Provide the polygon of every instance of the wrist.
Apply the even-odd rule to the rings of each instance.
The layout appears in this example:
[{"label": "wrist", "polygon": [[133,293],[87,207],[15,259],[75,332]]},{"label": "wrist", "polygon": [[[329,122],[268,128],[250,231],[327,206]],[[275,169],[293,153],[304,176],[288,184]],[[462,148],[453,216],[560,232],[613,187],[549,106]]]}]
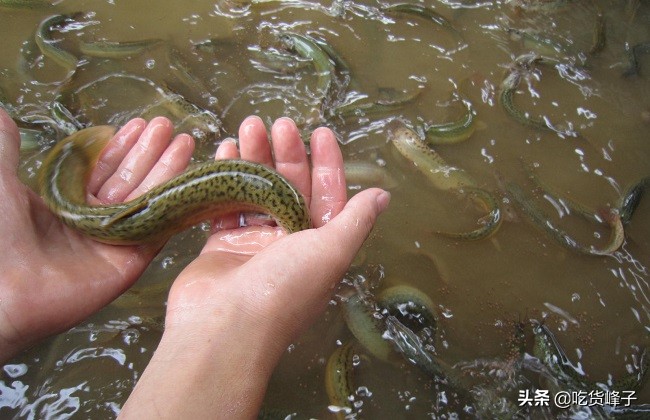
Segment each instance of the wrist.
[{"label": "wrist", "polygon": [[[24,272],[12,266],[4,275],[0,287],[0,330],[0,361],[4,362],[20,353],[48,335],[48,325],[43,325],[42,318],[38,316],[40,309],[32,300],[27,298],[30,294],[25,290]],[[34,321],[30,321],[33,317]]]},{"label": "wrist", "polygon": [[222,314],[210,323],[174,324],[167,326],[156,352],[124,408],[123,417],[141,418],[156,407],[166,407],[162,417],[171,418],[191,417],[198,418],[255,418],[259,411],[270,376],[281,354],[272,347],[269,352],[268,337],[260,337],[256,329],[246,327],[233,316]]}]

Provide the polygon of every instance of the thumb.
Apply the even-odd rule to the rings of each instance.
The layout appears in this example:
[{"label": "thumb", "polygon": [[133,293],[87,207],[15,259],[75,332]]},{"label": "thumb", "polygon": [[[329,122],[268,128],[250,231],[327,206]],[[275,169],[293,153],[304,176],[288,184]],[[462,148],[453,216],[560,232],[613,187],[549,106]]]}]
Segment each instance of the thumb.
[{"label": "thumb", "polygon": [[0,107],[0,173],[2,178],[6,174],[16,174],[19,159],[20,141],[19,133],[16,125],[9,115]]},{"label": "thumb", "polygon": [[[296,233],[276,242],[260,253],[251,260],[267,259],[260,265],[265,267],[265,273],[271,280],[262,284],[274,284],[276,293],[256,293],[260,298],[267,299],[271,295],[272,309],[266,309],[263,313],[274,314],[272,318],[278,329],[278,337],[284,336],[288,343],[297,332],[305,329],[325,308],[331,296],[374,226],[378,216],[384,211],[390,200],[390,193],[373,187],[356,194],[334,218],[319,228]],[[250,308],[258,306],[253,304]]]},{"label": "thumb", "polygon": [[372,230],[378,217],[386,208],[390,201],[390,193],[379,188],[370,188],[359,193],[352,197],[338,215],[318,230],[322,240],[330,245],[334,249],[338,249],[340,255],[348,255],[350,263]]}]

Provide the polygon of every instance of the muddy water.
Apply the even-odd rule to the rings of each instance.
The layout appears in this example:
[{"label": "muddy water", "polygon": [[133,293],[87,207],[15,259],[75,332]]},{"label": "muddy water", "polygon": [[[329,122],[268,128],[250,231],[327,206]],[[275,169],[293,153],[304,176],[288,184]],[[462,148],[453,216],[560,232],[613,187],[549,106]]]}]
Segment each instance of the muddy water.
[{"label": "muddy water", "polygon": [[[166,114],[201,138],[196,160],[208,159],[218,140],[235,133],[240,120],[253,113],[270,122],[281,116],[292,116],[306,133],[316,125],[327,125],[337,132],[347,161],[374,163],[394,179],[391,204],[343,283],[341,293],[356,287],[376,292],[400,283],[416,287],[432,297],[439,320],[432,351],[474,393],[470,395],[429,377],[406,360],[390,364],[375,359],[363,346],[355,346],[355,415],[371,418],[420,418],[481,410],[506,400],[517,406],[519,391],[552,388],[552,383],[534,362],[520,364],[512,347],[515,323],[523,322],[527,355],[533,356],[533,329],[529,320],[544,321],[574,365],[580,367],[591,381],[614,380],[638,369],[640,354],[647,345],[650,320],[650,201],[642,200],[625,230],[625,243],[610,256],[587,256],[563,247],[519,209],[503,190],[506,183],[517,182],[546,214],[549,221],[586,247],[601,247],[609,241],[609,228],[567,213],[559,199],[571,199],[593,210],[617,209],[624,191],[650,173],[650,56],[639,56],[639,74],[623,77],[630,64],[625,48],[650,40],[650,6],[642,1],[427,2],[422,4],[446,17],[457,32],[418,16],[386,14],[384,2],[264,2],[257,4],[231,2],[113,1],[69,1],[42,10],[1,9],[0,88],[19,115],[49,115],[53,100],[64,102],[82,124],[122,123],[134,115]],[[201,226],[174,238],[130,291],[87,322],[22,355],[4,367],[0,406],[2,415],[100,417],[117,412],[146,365],[161,334],[167,288],[181,269],[195,256],[206,236]],[[451,239],[435,232],[471,231],[484,213],[460,194],[437,190],[387,141],[386,123],[398,117],[415,129],[458,119],[464,113],[461,99],[470,102],[476,114],[476,132],[465,142],[435,147],[445,161],[470,173],[478,185],[498,196],[504,221],[493,237],[474,242]],[[331,417],[324,381],[326,361],[337,346],[354,339],[344,323],[337,296],[322,319],[289,348],[273,376],[265,406],[301,417]],[[283,49],[277,36],[288,33],[307,35],[328,43],[349,67],[346,72],[339,67],[329,95],[322,101],[313,67],[294,58],[281,66],[265,60],[260,52]],[[510,116],[499,103],[500,85],[517,57],[531,52],[558,59],[557,63],[523,69],[515,105],[532,118],[542,118],[573,136],[523,125]],[[56,45],[82,58],[73,77],[50,57],[43,57],[32,42],[37,25],[49,15],[80,12],[75,23],[51,32]],[[101,58],[80,54],[80,42],[129,40],[162,39],[142,53],[120,58]],[[201,122],[165,105],[171,91],[219,117],[222,123],[217,134],[196,130]],[[63,133],[53,130],[37,149],[23,153],[23,179],[31,186],[44,152]],[[335,115],[337,105],[395,100],[414,98],[387,112]],[[594,29],[599,12],[605,19],[606,45],[594,54]],[[545,195],[524,170],[528,164],[558,196]],[[566,411],[523,408],[520,415],[553,416]],[[634,404],[650,403],[648,389],[636,389]],[[373,183],[351,183],[350,194]],[[513,28],[537,36],[537,40],[508,30]],[[597,415],[597,406],[581,410]]]}]

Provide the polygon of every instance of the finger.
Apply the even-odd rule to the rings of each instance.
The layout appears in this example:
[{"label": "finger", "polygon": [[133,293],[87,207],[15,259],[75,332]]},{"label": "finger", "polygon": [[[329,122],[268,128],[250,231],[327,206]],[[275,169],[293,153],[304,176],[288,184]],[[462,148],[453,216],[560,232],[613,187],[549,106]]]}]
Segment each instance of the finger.
[{"label": "finger", "polygon": [[0,170],[4,177],[4,174],[16,174],[19,161],[20,138],[17,126],[8,114],[0,107]]},{"label": "finger", "polygon": [[140,136],[137,142],[131,149],[120,164],[114,174],[110,176],[100,189],[97,195],[102,202],[109,203],[122,202],[143,181],[165,151],[169,143],[173,129],[171,122],[165,117],[157,117],[150,121]]},{"label": "finger", "polygon": [[87,190],[89,194],[97,196],[100,189],[117,170],[128,153],[137,142],[146,126],[146,121],[140,118],[136,118],[131,120],[117,132],[103,150],[88,181]]},{"label": "finger", "polygon": [[[236,141],[230,137],[222,141],[217,150],[215,157],[216,160],[229,159],[239,159],[240,156]],[[214,233],[229,229],[234,229],[239,227],[240,217],[239,213],[228,214],[217,219],[212,220],[211,225],[211,232]]]},{"label": "finger", "polygon": [[349,266],[373,228],[379,215],[385,210],[390,201],[390,193],[377,188],[372,188],[362,191],[351,198],[336,217],[316,231],[324,247],[332,250],[332,254],[326,258],[331,258],[332,268],[338,267],[343,271],[347,270]]},{"label": "finger", "polygon": [[175,137],[143,181],[126,197],[127,201],[135,198],[147,192],[153,188],[175,177],[183,172],[187,167],[191,159],[195,144],[193,138],[187,134],[181,134]]},{"label": "finger", "polygon": [[313,132],[311,140],[312,164],[312,174],[311,179],[312,187],[312,197],[310,208],[314,227],[320,227],[335,217],[343,208],[347,200],[346,186],[342,155],[334,134],[329,128],[320,127]]},{"label": "finger", "polygon": [[271,130],[272,144],[275,160],[275,167],[277,171],[287,178],[290,183],[298,189],[305,198],[308,206],[311,199],[311,181],[309,163],[306,150],[297,127],[291,118],[279,118],[273,125]]},{"label": "finger", "polygon": [[241,124],[239,130],[239,145],[241,158],[245,160],[260,163],[269,167],[273,167],[273,158],[271,153],[271,149],[264,123],[259,117],[253,116],[249,116]]},{"label": "finger", "polygon": [[221,143],[217,149],[215,156],[215,160],[230,159],[238,159],[240,156],[236,141],[231,138],[225,138]]},{"label": "finger", "polygon": [[[223,142],[218,148],[216,157],[217,159],[238,158],[260,163],[273,168],[273,160],[264,122],[259,117],[253,116],[248,116],[241,124],[239,130],[239,151],[237,145],[234,141]],[[212,222],[212,233],[238,228],[240,225],[240,213],[233,213],[219,218]]]}]

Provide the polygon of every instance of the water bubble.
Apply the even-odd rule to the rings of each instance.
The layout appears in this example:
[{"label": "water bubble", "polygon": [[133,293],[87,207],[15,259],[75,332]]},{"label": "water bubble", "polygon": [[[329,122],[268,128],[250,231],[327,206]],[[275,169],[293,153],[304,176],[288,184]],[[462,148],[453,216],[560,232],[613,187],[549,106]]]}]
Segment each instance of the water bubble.
[{"label": "water bubble", "polygon": [[329,411],[336,414],[336,413],[349,414],[353,411],[351,409],[350,407],[331,405],[329,405],[328,408]]},{"label": "water bubble", "polygon": [[578,293],[574,292],[571,296],[571,301],[574,302],[579,301],[580,299],[580,295]]},{"label": "water bubble", "polygon": [[448,308],[444,307],[443,305],[439,305],[441,312],[444,317],[448,319],[453,317],[453,315],[452,311]]},{"label": "water bubble", "polygon": [[28,368],[26,364],[8,364],[3,367],[4,370],[6,374],[12,378],[16,378],[25,374],[28,370]]},{"label": "water bubble", "polygon": [[105,403],[105,406],[114,413],[115,417],[116,416],[120,413],[121,409],[121,406],[115,402],[111,402],[113,401]]},{"label": "water bubble", "polygon": [[171,267],[175,262],[173,257],[169,256],[162,259],[161,265],[163,269],[167,269]]},{"label": "water bubble", "polygon": [[579,348],[577,348],[575,349],[576,353],[578,359],[582,359],[583,355],[583,351]]},{"label": "water bubble", "polygon": [[356,393],[358,396],[363,397],[370,397],[374,394],[365,386],[361,386],[357,388]]},{"label": "water bubble", "polygon": [[358,366],[361,362],[359,355],[355,354],[354,354],[352,358],[352,364],[354,367]]},{"label": "water bubble", "polygon": [[128,328],[122,332],[122,337],[125,344],[129,345],[134,344],[138,342],[140,337],[140,331],[134,328]]},{"label": "water bubble", "polygon": [[156,63],[154,59],[150,59],[145,62],[145,65],[147,69],[152,69],[154,68]]},{"label": "water bubble", "polygon": [[486,148],[482,148],[481,151],[481,155],[485,158],[485,162],[490,164],[494,162],[494,160],[495,160],[493,156],[489,154]]}]

